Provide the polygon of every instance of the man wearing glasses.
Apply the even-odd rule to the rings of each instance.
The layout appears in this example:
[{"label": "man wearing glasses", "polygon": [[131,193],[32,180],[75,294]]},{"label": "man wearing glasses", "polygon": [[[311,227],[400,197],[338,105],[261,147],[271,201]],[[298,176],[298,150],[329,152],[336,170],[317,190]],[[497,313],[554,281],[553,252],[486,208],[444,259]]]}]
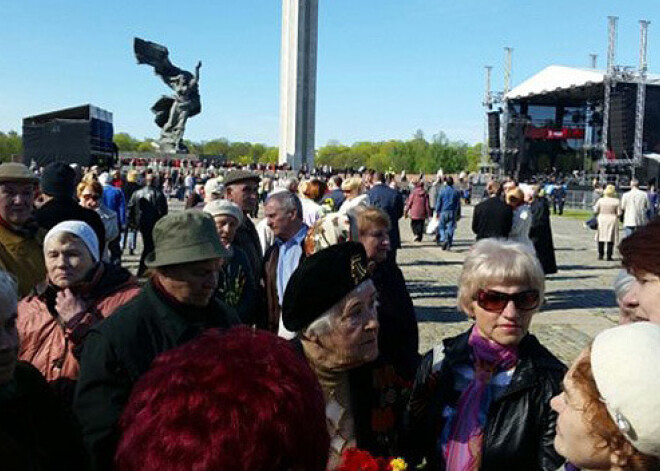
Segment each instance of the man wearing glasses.
[{"label": "man wearing glasses", "polygon": [[2,163],[0,167],[0,268],[17,277],[19,297],[26,295],[34,285],[45,278],[45,268],[42,249],[35,236],[38,228],[31,219],[34,200],[34,194],[38,184],[38,178],[30,172],[28,168],[22,164],[14,163]]}]

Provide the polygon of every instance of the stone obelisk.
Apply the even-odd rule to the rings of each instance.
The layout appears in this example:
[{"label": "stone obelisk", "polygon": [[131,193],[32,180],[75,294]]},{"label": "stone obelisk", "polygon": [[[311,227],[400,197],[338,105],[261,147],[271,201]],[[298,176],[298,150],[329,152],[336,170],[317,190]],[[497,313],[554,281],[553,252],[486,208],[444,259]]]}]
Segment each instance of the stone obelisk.
[{"label": "stone obelisk", "polygon": [[318,0],[282,0],[282,31],[280,89],[280,131],[279,164],[288,164],[297,170],[304,166],[311,169],[314,165],[315,143],[315,110],[318,28]]}]

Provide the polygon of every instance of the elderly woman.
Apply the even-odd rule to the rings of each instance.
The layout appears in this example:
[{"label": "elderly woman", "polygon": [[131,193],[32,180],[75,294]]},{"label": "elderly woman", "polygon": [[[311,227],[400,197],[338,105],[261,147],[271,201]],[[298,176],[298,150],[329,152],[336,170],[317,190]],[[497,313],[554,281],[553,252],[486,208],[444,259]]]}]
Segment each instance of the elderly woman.
[{"label": "elderly woman", "polygon": [[368,195],[363,192],[363,183],[361,177],[352,177],[345,180],[342,184],[341,188],[345,195],[346,199],[340,208],[338,213],[347,214],[359,206],[366,206],[368,203]]},{"label": "elderly woman", "polygon": [[[117,469],[123,471],[173,471],[185,469],[248,471],[280,471],[284,470],[323,471],[327,462],[329,443],[325,414],[325,405],[319,384],[309,366],[285,340],[267,332],[238,326],[223,334],[217,331],[209,331],[193,341],[159,356],[146,374],[136,383],[121,421],[121,439],[116,457]],[[172,387],[172,378],[176,378],[177,387]]]},{"label": "elderly woman", "polygon": [[425,355],[418,371],[409,406],[410,443],[409,458],[414,463],[426,458],[430,469],[465,470],[555,470],[563,462],[552,446],[556,413],[550,409],[549,400],[558,393],[565,368],[529,331],[530,320],[538,310],[544,295],[544,275],[539,262],[529,247],[523,244],[495,239],[483,239],[475,244],[466,258],[459,280],[458,306],[474,321],[474,325],[461,335],[448,339]]},{"label": "elderly woman", "polygon": [[636,297],[636,291],[638,288],[635,277],[630,274],[625,270],[621,269],[617,275],[613,283],[613,287],[616,300],[619,307],[619,324],[626,324],[646,319],[641,319],[637,316],[637,312],[638,303]]},{"label": "elderly woman", "polygon": [[283,305],[283,323],[287,329],[298,334],[294,342],[320,381],[326,404],[327,425],[331,441],[328,469],[335,469],[343,452],[353,446],[378,454],[391,455],[396,425],[396,409],[386,375],[374,375],[373,361],[378,357],[378,324],[376,306],[376,289],[368,273],[366,254],[362,245],[355,242],[345,242],[322,250],[308,257],[294,272],[286,289]]},{"label": "elderly woman", "polygon": [[594,340],[592,345],[583,351],[572,366],[563,381],[564,392],[554,398],[551,403],[558,415],[554,442],[556,450],[573,465],[589,470],[644,471],[660,470],[660,395],[656,394],[660,387],[660,363],[656,360],[660,347],[660,327],[645,321],[613,328],[600,333]]},{"label": "elderly woman", "polygon": [[17,362],[19,347],[19,337],[16,324],[17,314],[17,284],[8,272],[0,271],[0,456],[2,460],[2,469],[15,471],[48,470],[56,471],[64,469],[77,471],[86,469],[84,453],[81,437],[73,421],[42,376],[33,366],[25,362]]},{"label": "elderly woman", "polygon": [[660,219],[656,218],[627,237],[620,244],[619,249],[622,256],[622,264],[635,279],[634,283],[622,298],[622,304],[634,307],[636,320],[649,320],[656,323],[660,323]]},{"label": "elderly woman", "polygon": [[605,189],[602,197],[597,200],[593,208],[594,213],[597,215],[598,227],[595,238],[598,245],[598,259],[603,260],[606,245],[607,248],[607,260],[611,262],[612,258],[614,245],[618,243],[619,237],[619,217],[621,213],[619,197],[617,198],[615,186],[610,184]]},{"label": "elderly woman", "polygon": [[120,231],[117,213],[104,205],[102,201],[103,191],[103,186],[97,181],[94,180],[90,181],[84,181],[78,184],[77,189],[77,195],[81,206],[88,209],[94,210],[100,217],[103,223],[105,231],[105,246],[101,248],[103,256],[103,261],[110,262],[110,258],[109,244],[120,237]]},{"label": "elderly woman", "polygon": [[213,217],[217,233],[223,246],[229,251],[230,256],[222,266],[222,274],[220,278],[217,292],[219,299],[234,309],[243,323],[250,325],[256,323],[257,291],[254,276],[251,270],[247,256],[243,250],[233,244],[237,229],[243,222],[245,216],[239,206],[229,201],[217,199],[205,204],[203,211]]},{"label": "elderly woman", "polygon": [[89,225],[80,221],[65,221],[52,228],[44,238],[44,254],[48,280],[36,287],[34,291],[18,304],[17,326],[21,342],[19,353],[20,359],[32,363],[56,389],[69,404],[73,399],[73,388],[78,376],[79,366],[77,357],[89,329],[109,315],[118,307],[137,295],[139,288],[135,279],[126,269],[100,261],[98,257],[98,241],[94,232]]},{"label": "elderly woman", "polygon": [[412,383],[419,363],[419,338],[418,327],[412,300],[406,286],[403,274],[396,264],[386,263],[388,253],[391,249],[389,235],[391,224],[388,215],[380,208],[369,206],[357,212],[356,218],[359,242],[365,247],[368,262],[371,266],[372,278],[378,294],[379,342],[381,359],[394,366],[397,374],[407,382]]}]

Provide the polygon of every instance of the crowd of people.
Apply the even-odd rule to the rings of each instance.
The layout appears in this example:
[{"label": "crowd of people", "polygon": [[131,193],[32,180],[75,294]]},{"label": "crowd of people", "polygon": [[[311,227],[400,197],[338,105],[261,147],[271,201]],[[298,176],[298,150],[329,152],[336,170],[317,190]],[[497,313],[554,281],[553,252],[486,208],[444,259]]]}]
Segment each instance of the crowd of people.
[{"label": "crowd of people", "polygon": [[[433,182],[374,171],[314,176],[207,167],[191,170],[127,167],[109,170],[53,163],[37,171],[17,163],[2,163],[0,175],[0,459],[10,470],[283,470],[307,471],[369,469],[355,464],[357,454],[388,463],[388,469],[466,470],[660,469],[660,400],[652,393],[660,378],[654,355],[660,348],[660,220],[625,219],[626,235],[619,246],[624,268],[615,285],[623,325],[600,333],[568,369],[528,329],[545,300],[545,276],[556,272],[549,203],[540,186],[490,180],[486,196],[474,209],[472,227],[476,240],[467,254],[457,285],[457,308],[473,322],[461,335],[438,340],[432,351],[419,355],[419,334],[413,303],[396,259],[401,246],[400,219],[409,217],[416,242],[429,233],[443,250],[451,250],[462,207],[472,197],[463,176],[438,176]],[[620,211],[609,207],[607,188],[596,205],[599,219]],[[633,193],[621,199],[625,218],[643,203]],[[126,270],[125,253],[134,254],[142,246],[137,273]],[[169,212],[169,199],[185,199],[185,210]],[[611,258],[614,245],[598,242]]]}]

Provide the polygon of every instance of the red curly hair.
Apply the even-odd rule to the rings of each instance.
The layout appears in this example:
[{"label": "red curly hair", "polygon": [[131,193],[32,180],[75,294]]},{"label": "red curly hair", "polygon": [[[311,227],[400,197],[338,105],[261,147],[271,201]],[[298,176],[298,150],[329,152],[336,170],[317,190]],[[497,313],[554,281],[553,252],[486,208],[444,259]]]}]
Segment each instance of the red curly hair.
[{"label": "red curly hair", "polygon": [[619,456],[622,471],[660,471],[660,460],[656,457],[644,454],[636,450],[619,430],[611,418],[607,409],[600,397],[591,367],[591,354],[590,349],[577,363],[572,374],[572,379],[575,385],[583,394],[585,398],[583,413],[585,423],[589,424],[593,434],[601,440],[603,448],[608,450],[610,454],[615,453]]},{"label": "red curly hair", "polygon": [[123,471],[176,471],[229,469],[236,471],[324,470],[328,459],[329,445],[323,394],[316,377],[302,357],[283,339],[264,331],[256,331],[247,327],[236,327],[223,334],[217,331],[209,331],[193,341],[157,357],[151,368],[136,384],[120,422],[121,438],[115,458],[116,469]]}]

